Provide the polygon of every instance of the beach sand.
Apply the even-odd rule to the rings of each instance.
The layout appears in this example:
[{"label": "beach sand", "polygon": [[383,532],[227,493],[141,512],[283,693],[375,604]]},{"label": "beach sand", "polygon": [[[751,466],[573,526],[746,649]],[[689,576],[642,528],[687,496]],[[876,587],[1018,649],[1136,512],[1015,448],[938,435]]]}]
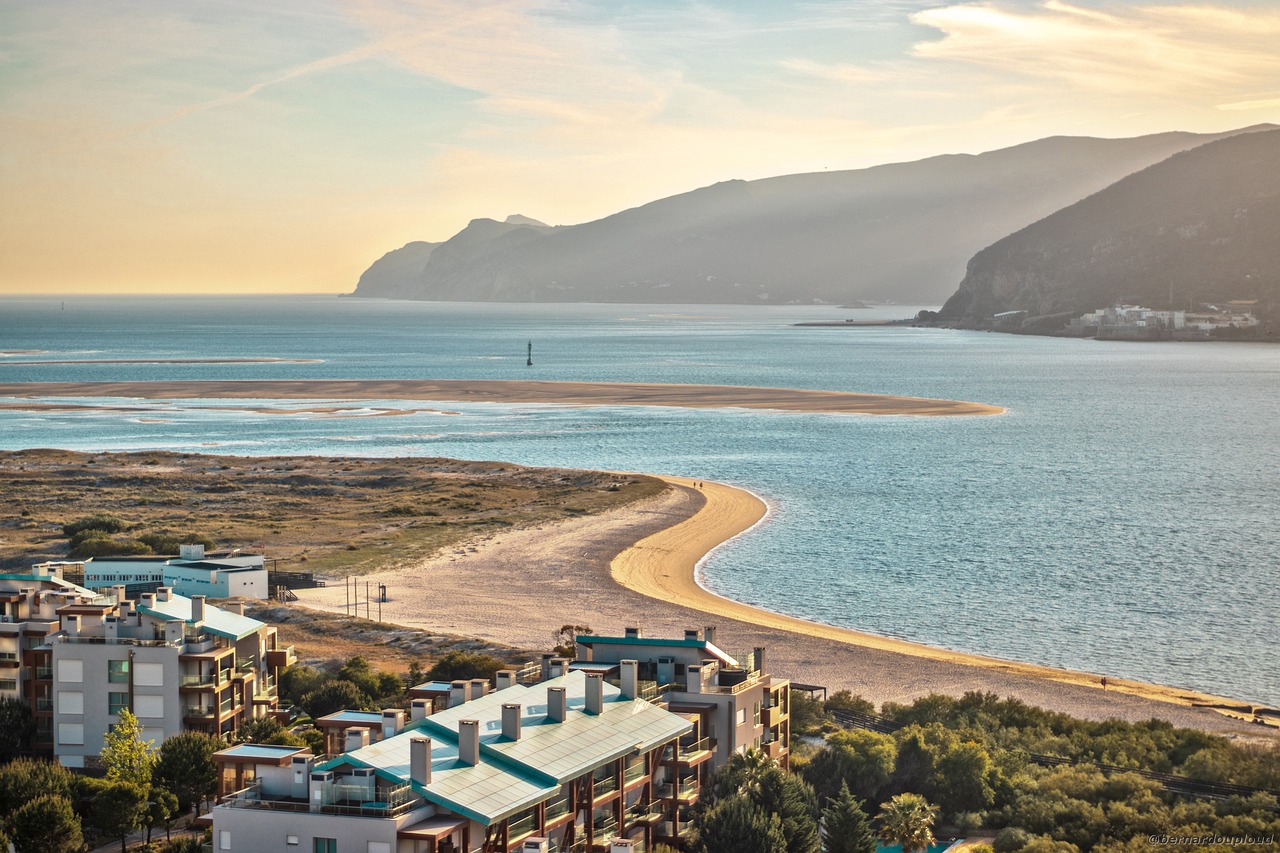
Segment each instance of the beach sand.
[{"label": "beach sand", "polygon": [[0,383],[0,397],[109,397],[159,399],[225,398],[337,400],[398,400],[599,405],[631,405],[718,408],[733,407],[790,411],[885,415],[949,416],[1001,414],[1004,408],[978,403],[896,396],[778,388],[630,383],[556,382],[533,380],[191,380],[187,381]]},{"label": "beach sand", "polygon": [[[669,477],[673,488],[656,499],[597,516],[497,534],[442,555],[358,578],[358,585],[387,583],[389,599],[380,612],[385,621],[534,649],[550,648],[554,634],[565,624],[585,625],[602,634],[620,634],[625,626],[640,626],[648,636],[682,636],[683,629],[716,625],[718,644],[735,654],[766,646],[768,671],[803,683],[823,685],[831,692],[846,688],[875,702],[906,702],[932,692],[957,695],[970,690],[987,691],[1089,719],[1119,718],[1134,721],[1160,717],[1174,724],[1247,737],[1274,736],[1276,731],[1190,704],[1227,701],[1195,692],[1110,678],[1112,686],[1103,691],[1097,676],[964,654],[803,621],[750,607],[706,592],[694,580],[694,566],[710,549],[756,524],[765,513],[764,504],[753,494],[721,484]],[[340,579],[325,588],[298,592],[304,606],[343,612],[347,593]]]}]

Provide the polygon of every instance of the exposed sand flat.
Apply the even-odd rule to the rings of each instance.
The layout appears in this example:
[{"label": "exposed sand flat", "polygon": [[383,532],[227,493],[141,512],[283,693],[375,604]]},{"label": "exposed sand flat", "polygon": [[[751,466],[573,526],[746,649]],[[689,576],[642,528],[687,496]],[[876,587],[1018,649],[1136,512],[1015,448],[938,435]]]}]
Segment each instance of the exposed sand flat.
[{"label": "exposed sand flat", "polygon": [[[682,629],[717,625],[717,642],[734,653],[767,646],[770,670],[798,681],[824,685],[831,691],[847,688],[876,702],[906,701],[934,691],[956,695],[968,690],[988,691],[1090,719],[1115,717],[1135,721],[1158,717],[1179,725],[1247,736],[1274,735],[1276,731],[1190,706],[1190,702],[1215,700],[1193,692],[1128,681],[1103,692],[1096,676],[957,653],[821,625],[770,613],[710,594],[693,582],[694,565],[708,550],[759,521],[765,506],[751,493],[705,481],[699,490],[686,478],[667,478],[675,487],[655,499],[598,516],[569,520],[542,528],[510,531],[474,543],[475,552],[465,549],[358,578],[359,592],[386,582],[390,599],[380,610],[385,621],[537,649],[550,647],[553,634],[564,624],[587,625],[600,632],[619,634],[624,626],[641,626],[649,636],[679,636]],[[342,612],[347,600],[341,578],[322,589],[298,591],[304,605]],[[376,602],[368,612],[377,618]]]},{"label": "exposed sand flat", "polygon": [[671,406],[693,408],[735,407],[792,411],[887,415],[988,415],[1004,413],[1001,407],[977,403],[909,397],[795,389],[728,386],[627,383],[554,382],[535,380],[189,380],[185,381],[0,383],[0,397],[127,397],[151,399],[216,398],[388,400],[392,399],[551,404]]},{"label": "exposed sand flat", "polygon": [[62,359],[28,360],[1,363],[5,366],[14,367],[34,365],[91,365],[114,364],[230,364],[253,363],[285,363],[290,364],[313,363],[322,363],[322,359],[291,359],[271,357],[226,357],[222,358],[155,358],[133,359],[82,359],[70,360]]}]

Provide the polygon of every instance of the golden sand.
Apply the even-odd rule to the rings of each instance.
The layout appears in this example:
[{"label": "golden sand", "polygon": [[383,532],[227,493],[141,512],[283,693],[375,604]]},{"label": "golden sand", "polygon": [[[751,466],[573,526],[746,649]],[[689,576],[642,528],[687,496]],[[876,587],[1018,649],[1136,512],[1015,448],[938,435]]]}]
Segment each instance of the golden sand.
[{"label": "golden sand", "polygon": [[193,380],[185,381],[0,383],[0,397],[112,397],[153,399],[230,398],[381,400],[395,399],[516,403],[670,406],[692,408],[718,408],[733,407],[790,411],[885,415],[987,415],[1004,413],[1001,407],[969,402],[814,390],[728,386],[627,383],[555,382],[535,380]]}]

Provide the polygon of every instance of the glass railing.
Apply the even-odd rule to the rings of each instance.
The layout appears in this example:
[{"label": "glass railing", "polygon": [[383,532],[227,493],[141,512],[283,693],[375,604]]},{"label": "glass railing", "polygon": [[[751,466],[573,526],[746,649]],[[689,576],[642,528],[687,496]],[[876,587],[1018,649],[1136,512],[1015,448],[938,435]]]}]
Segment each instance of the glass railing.
[{"label": "glass railing", "polygon": [[633,782],[645,776],[645,764],[643,760],[639,760],[627,766],[624,771],[624,782],[628,784]]},{"label": "glass railing", "polygon": [[52,710],[52,699],[48,697],[38,697],[35,701],[35,707],[37,711],[47,711]]},{"label": "glass railing", "polygon": [[699,784],[696,777],[691,777],[680,780],[677,790],[677,799],[688,799],[694,795],[699,789]]},{"label": "glass railing", "polygon": [[627,821],[632,822],[642,821],[661,816],[663,812],[661,804],[656,802],[638,802],[628,807],[625,812]]},{"label": "glass railing", "polygon": [[533,832],[538,826],[535,813],[529,812],[520,817],[510,821],[508,825],[508,836],[511,841],[515,841],[521,837]]},{"label": "glass railing", "polygon": [[189,718],[208,719],[214,719],[217,715],[215,709],[209,707],[189,706],[185,708],[184,716]]},{"label": "glass railing", "polygon": [[216,675],[213,673],[206,673],[202,674],[181,674],[179,680],[179,685],[184,687],[197,686],[213,686],[217,684]]},{"label": "glass railing", "polygon": [[594,782],[592,787],[594,799],[617,791],[618,787],[616,779],[611,776]]},{"label": "glass railing", "polygon": [[35,669],[35,680],[52,680],[52,667],[37,666]]},{"label": "glass railing", "polygon": [[252,657],[248,659],[237,663],[236,668],[240,673],[248,672],[254,670],[256,666],[256,659]]},{"label": "glass railing", "polygon": [[605,816],[597,815],[593,823],[593,830],[594,838],[598,841],[607,840],[615,836],[619,830],[618,822],[611,815]]},{"label": "glass railing", "polygon": [[703,738],[687,745],[682,743],[679,747],[679,760],[686,762],[690,761],[709,751],[712,747],[712,742],[710,738]]},{"label": "glass railing", "polygon": [[562,796],[558,798],[547,802],[545,810],[545,820],[549,823],[560,818],[569,813],[570,802],[568,797]]}]

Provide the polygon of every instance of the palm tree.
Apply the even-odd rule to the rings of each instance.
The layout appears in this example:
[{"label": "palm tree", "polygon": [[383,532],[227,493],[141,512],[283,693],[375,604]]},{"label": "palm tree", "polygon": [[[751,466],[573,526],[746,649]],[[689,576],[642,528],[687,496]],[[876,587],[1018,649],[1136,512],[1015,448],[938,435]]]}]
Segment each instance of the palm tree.
[{"label": "palm tree", "polygon": [[901,844],[903,853],[915,853],[926,850],[934,841],[932,826],[939,810],[937,806],[932,805],[922,796],[912,793],[904,793],[896,796],[883,806],[878,816],[881,826],[881,835],[887,842]]}]

